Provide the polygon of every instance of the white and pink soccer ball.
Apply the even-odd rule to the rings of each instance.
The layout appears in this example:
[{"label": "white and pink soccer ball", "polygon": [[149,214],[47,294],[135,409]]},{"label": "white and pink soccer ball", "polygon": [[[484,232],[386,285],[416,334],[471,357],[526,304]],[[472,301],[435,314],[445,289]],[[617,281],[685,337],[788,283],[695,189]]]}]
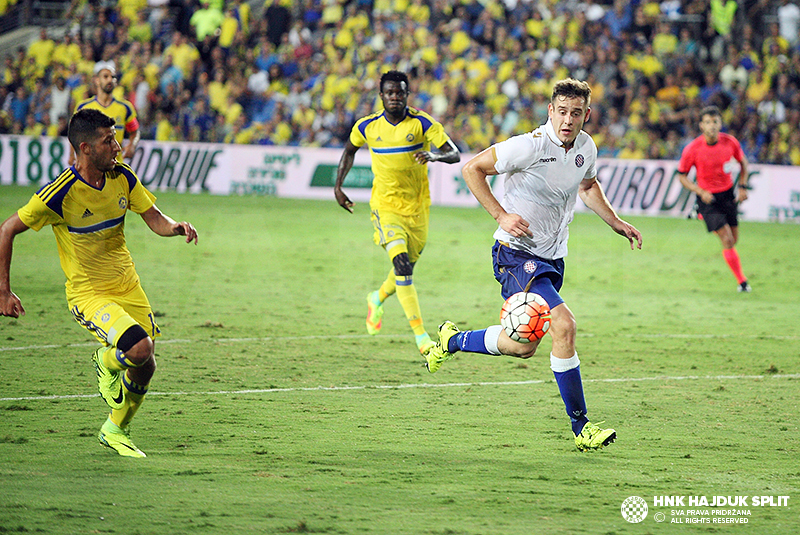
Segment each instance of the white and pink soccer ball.
[{"label": "white and pink soccer ball", "polygon": [[505,331],[512,340],[527,343],[541,339],[550,328],[551,314],[549,305],[540,295],[529,292],[520,292],[510,296],[503,305],[500,315],[500,322]]}]

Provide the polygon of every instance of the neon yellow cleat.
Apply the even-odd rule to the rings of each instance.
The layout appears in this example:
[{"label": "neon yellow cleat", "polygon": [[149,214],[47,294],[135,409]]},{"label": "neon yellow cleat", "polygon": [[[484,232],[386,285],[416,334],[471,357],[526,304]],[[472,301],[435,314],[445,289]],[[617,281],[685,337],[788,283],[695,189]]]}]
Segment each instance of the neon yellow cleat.
[{"label": "neon yellow cleat", "polygon": [[426,367],[430,373],[435,373],[441,366],[443,362],[450,360],[454,358],[454,354],[447,351],[449,341],[452,337],[460,332],[456,325],[450,321],[446,321],[440,325],[438,330],[439,334],[439,342],[425,355],[426,359]]},{"label": "neon yellow cleat", "polygon": [[384,311],[382,304],[379,299],[379,293],[377,290],[368,294],[367,297],[368,312],[366,320],[366,327],[369,334],[374,335],[378,334],[382,326],[382,318]]},{"label": "neon yellow cleat", "polygon": [[130,430],[127,426],[124,430],[112,422],[109,417],[103,425],[98,435],[98,439],[102,445],[114,450],[121,456],[140,458],[145,458],[146,454],[136,447],[130,439]]},{"label": "neon yellow cleat", "polygon": [[92,358],[95,368],[98,380],[98,388],[101,396],[110,408],[119,410],[123,407],[122,372],[114,371],[110,370],[104,365],[102,355],[106,348],[100,348],[93,353]]},{"label": "neon yellow cleat", "polygon": [[[604,447],[616,441],[616,433],[614,429],[602,429],[596,424],[587,422],[580,434],[575,437],[575,442],[577,449],[583,452],[602,449]],[[598,422],[601,424],[605,422]]]}]

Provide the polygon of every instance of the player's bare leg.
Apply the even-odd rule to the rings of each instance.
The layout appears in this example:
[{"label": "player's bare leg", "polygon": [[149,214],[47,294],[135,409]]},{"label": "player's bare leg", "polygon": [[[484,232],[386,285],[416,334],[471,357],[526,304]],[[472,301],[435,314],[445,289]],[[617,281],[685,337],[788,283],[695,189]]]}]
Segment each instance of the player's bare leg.
[{"label": "player's bare leg", "polygon": [[736,244],[738,240],[738,227],[736,227],[736,231],[734,234],[733,228],[728,225],[724,225],[724,226],[714,232],[719,238],[721,242],[723,249],[729,249],[733,248]]}]

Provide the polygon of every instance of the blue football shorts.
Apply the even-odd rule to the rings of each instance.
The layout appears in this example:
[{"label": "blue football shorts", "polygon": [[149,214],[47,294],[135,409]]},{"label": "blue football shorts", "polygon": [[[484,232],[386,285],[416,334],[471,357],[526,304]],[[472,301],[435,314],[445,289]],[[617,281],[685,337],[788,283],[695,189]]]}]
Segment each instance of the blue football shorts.
[{"label": "blue football shorts", "polygon": [[510,248],[509,246],[497,241],[492,248],[493,265],[495,278],[502,285],[501,294],[505,299],[518,292],[526,291],[541,295],[552,309],[565,302],[558,292],[563,285],[564,263],[563,259],[544,259],[526,252]]}]

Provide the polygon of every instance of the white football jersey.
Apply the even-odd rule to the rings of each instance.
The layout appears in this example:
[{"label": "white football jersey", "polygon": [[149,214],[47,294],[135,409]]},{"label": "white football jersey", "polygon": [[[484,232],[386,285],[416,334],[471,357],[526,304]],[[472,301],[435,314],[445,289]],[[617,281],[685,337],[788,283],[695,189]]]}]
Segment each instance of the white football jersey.
[{"label": "white football jersey", "polygon": [[507,212],[518,214],[528,222],[532,237],[515,238],[500,228],[494,234],[495,239],[509,244],[512,248],[525,251],[546,259],[557,259],[567,256],[568,226],[573,219],[579,184],[582,180],[596,178],[597,148],[591,136],[584,131],[579,133],[572,148],[568,151],[564,151],[563,144],[557,137],[550,120],[530,133],[516,136],[494,145],[497,159],[495,170],[506,175],[504,181],[505,193],[501,204]]}]

